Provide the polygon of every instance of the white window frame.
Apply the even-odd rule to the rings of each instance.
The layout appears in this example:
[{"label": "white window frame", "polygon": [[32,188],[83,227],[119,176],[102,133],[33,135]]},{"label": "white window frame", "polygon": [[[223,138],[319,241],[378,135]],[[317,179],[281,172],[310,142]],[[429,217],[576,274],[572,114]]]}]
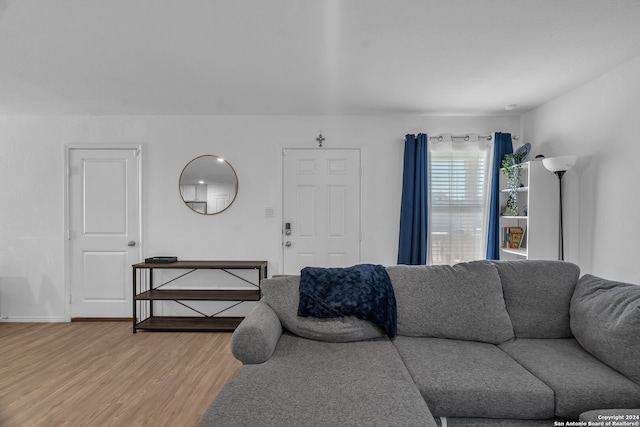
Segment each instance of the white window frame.
[{"label": "white window frame", "polygon": [[[471,135],[467,141],[445,134],[441,140],[429,142],[429,159],[428,164],[429,175],[428,182],[429,206],[428,213],[429,219],[427,242],[427,263],[433,265],[434,261],[439,264],[454,264],[458,262],[470,261],[474,259],[484,259],[486,255],[489,212],[490,190],[490,179],[492,172],[492,159],[493,145],[491,141],[484,140],[475,135]],[[435,246],[438,240],[435,233],[447,233],[449,240],[453,238],[452,230],[444,231],[434,230],[433,216],[435,207],[434,198],[438,195],[433,191],[434,178],[437,171],[433,171],[432,162],[433,158],[439,154],[448,153],[455,155],[456,152],[476,152],[484,156],[484,174],[481,185],[483,192],[481,197],[482,209],[482,218],[478,233],[481,239],[480,245],[473,257],[467,257],[464,250],[463,255],[454,259],[450,252],[447,257],[440,257],[435,254]],[[450,246],[447,250],[451,250]]]}]

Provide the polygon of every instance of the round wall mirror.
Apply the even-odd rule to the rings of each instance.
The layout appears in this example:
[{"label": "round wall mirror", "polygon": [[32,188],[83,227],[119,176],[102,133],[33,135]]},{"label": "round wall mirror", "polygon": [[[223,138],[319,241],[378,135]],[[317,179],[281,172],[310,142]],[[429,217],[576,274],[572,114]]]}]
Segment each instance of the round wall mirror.
[{"label": "round wall mirror", "polygon": [[232,166],[221,157],[214,155],[204,155],[191,160],[184,168],[180,176],[179,183],[180,194],[185,204],[194,211],[201,214],[210,215],[219,213],[227,209],[234,202],[238,188],[238,182],[236,173]]}]

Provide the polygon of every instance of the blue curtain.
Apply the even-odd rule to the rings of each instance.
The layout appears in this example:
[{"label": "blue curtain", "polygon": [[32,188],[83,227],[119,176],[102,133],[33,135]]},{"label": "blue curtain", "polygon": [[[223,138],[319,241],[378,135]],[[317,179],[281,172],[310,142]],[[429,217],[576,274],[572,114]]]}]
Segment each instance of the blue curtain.
[{"label": "blue curtain", "polygon": [[427,144],[428,138],[426,134],[420,134],[416,136],[411,134],[406,136],[405,142],[402,199],[401,206],[398,260],[398,264],[417,265],[426,265],[427,248],[428,200],[428,163]]},{"label": "blue curtain", "polygon": [[500,227],[499,223],[500,211],[499,175],[503,157],[506,154],[513,153],[513,145],[510,133],[495,133],[493,154],[489,216],[487,251],[486,259],[499,260],[500,240]]}]

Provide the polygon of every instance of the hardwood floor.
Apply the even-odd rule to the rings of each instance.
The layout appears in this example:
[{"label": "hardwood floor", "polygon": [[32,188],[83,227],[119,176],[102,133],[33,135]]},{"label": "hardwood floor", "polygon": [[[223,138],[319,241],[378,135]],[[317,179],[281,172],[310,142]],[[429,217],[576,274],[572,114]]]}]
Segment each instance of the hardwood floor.
[{"label": "hardwood floor", "polygon": [[204,412],[220,389],[241,365],[231,354],[229,347],[231,333],[208,333],[132,332],[130,322],[75,322],[71,323],[44,323],[34,324],[0,323],[0,427],[61,426],[177,426],[182,427],[197,426]]}]

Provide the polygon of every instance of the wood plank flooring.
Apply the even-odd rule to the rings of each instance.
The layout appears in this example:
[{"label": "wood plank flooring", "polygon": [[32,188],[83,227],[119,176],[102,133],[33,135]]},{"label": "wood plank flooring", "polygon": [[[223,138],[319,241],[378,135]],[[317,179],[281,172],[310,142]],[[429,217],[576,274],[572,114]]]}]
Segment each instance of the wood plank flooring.
[{"label": "wood plank flooring", "polygon": [[241,365],[231,354],[229,347],[231,333],[140,332],[133,334],[129,322],[75,322],[71,323],[42,323],[36,324],[0,323],[0,427],[97,426],[197,426],[204,412],[220,389]]}]

